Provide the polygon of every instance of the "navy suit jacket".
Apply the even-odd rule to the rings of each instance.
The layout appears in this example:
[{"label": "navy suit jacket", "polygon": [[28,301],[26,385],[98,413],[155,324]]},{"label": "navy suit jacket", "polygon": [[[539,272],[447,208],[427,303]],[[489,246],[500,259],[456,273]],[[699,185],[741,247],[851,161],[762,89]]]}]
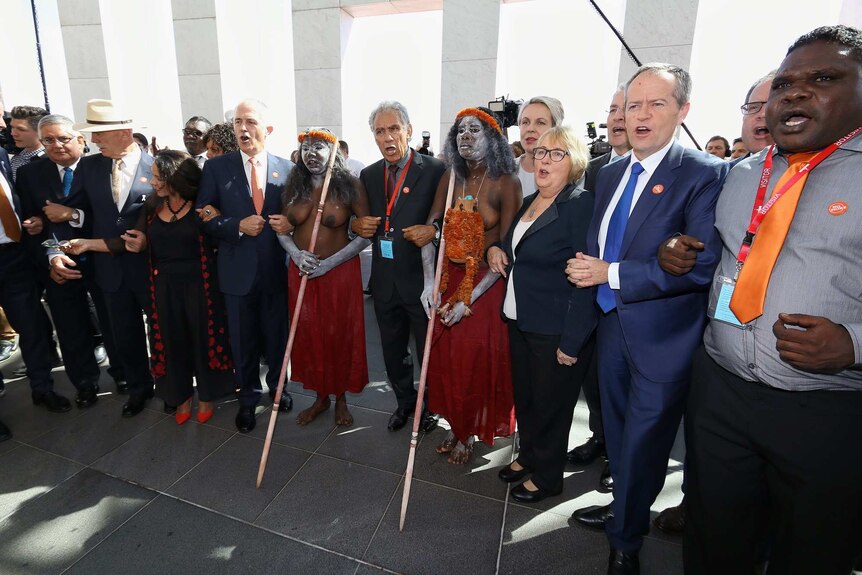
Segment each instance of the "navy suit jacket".
[{"label": "navy suit jacket", "polygon": [[[700,345],[707,318],[706,311],[707,296],[720,255],[721,243],[714,226],[716,201],[728,169],[728,163],[699,151],[685,148],[675,141],[645,187],[629,218],[620,252],[620,289],[614,291],[619,319],[632,362],[638,371],[650,380],[666,382],[688,379],[693,351]],[[688,234],[704,242],[705,246],[691,272],[679,277],[664,272],[659,265],[657,255],[660,244],[677,233]],[[627,167],[632,160],[631,156],[607,166],[599,171],[596,186],[596,204],[588,235],[588,254],[599,257],[598,233],[602,219]]]},{"label": "navy suit jacket", "polygon": [[[257,284],[264,293],[276,293],[286,291],[285,253],[278,242],[276,234],[267,223],[258,236],[240,235],[239,226],[241,219],[256,214],[240,151],[236,151],[208,160],[204,165],[197,203],[198,208],[210,204],[220,210],[221,215],[204,224],[205,232],[219,241],[218,262],[220,288],[223,293],[241,296],[249,294]],[[271,215],[282,214],[282,197],[293,162],[267,153],[267,175],[263,209],[261,215],[265,220]]]},{"label": "navy suit jacket", "polygon": [[546,335],[561,335],[559,349],[571,357],[579,357],[581,349],[593,332],[597,319],[596,288],[581,289],[568,282],[565,271],[567,260],[586,250],[587,231],[593,211],[594,198],[593,194],[570,185],[559,193],[556,199],[529,227],[513,252],[512,245],[514,230],[518,222],[539,194],[533,194],[525,199],[502,243],[510,264],[507,269],[507,282],[514,281],[518,328],[524,332]]},{"label": "navy suit jacket", "polygon": [[[64,203],[70,207],[83,210],[85,214],[85,225],[91,226],[92,238],[105,239],[116,238],[135,226],[148,194],[153,193],[151,183],[153,158],[142,154],[127,200],[119,210],[114,202],[111,187],[112,159],[98,154],[82,157],[75,171],[70,193]],[[97,284],[106,292],[116,292],[124,283],[133,289],[149,284],[149,267],[147,253],[123,253],[115,255],[104,253],[93,253]],[[69,234],[66,223],[50,226],[50,232],[56,230],[59,238],[61,233]]]}]

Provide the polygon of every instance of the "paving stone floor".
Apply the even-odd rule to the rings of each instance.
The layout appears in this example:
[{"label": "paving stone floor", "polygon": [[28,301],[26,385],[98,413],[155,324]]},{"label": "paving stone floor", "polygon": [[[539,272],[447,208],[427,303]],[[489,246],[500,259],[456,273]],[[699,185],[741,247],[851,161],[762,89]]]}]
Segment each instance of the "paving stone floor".
[{"label": "paving stone floor", "polygon": [[[567,470],[564,494],[531,507],[508,502],[507,487],[496,478],[498,468],[512,459],[512,439],[499,440],[493,447],[479,445],[470,466],[451,466],[433,449],[446,432],[441,428],[420,439],[405,530],[399,533],[398,521],[409,442],[409,429],[392,434],[385,427],[396,400],[385,381],[373,311],[366,301],[370,384],[362,394],[348,397],[356,423],[349,429],[335,427],[331,410],[303,429],[294,423],[295,412],[311,404],[313,397],[293,382],[294,412],[279,416],[266,477],[260,490],[255,488],[256,473],[271,409],[260,405],[257,429],[245,436],[234,430],[235,399],[219,403],[215,416],[204,426],[192,420],[180,428],[156,400],[132,420],[120,417],[123,397],[115,395],[109,376],[103,373],[101,398],[95,407],[56,415],[31,405],[27,379],[7,380],[7,393],[0,401],[0,419],[13,429],[14,439],[0,443],[0,574],[331,574],[364,575],[383,573],[428,574],[598,574],[606,572],[607,543],[604,535],[568,525],[569,515],[578,507],[609,502],[611,497],[595,491],[602,465]],[[681,540],[652,531],[641,554],[643,575],[682,573]],[[675,446],[665,490],[653,507],[654,513],[680,500],[682,448]],[[589,434],[586,409],[581,401],[575,411],[569,446],[580,444]],[[54,370],[56,390],[71,398],[75,394],[62,369]],[[1,366],[7,376],[20,362],[19,352]]]}]

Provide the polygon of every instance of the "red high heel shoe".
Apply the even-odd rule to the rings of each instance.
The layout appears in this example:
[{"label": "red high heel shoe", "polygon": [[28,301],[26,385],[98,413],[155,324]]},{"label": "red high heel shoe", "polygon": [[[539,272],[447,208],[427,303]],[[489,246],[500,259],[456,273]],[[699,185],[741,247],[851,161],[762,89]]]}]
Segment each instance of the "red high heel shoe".
[{"label": "red high heel shoe", "polygon": [[182,425],[190,419],[191,415],[191,398],[190,398],[178,406],[175,415],[175,420],[178,425]]},{"label": "red high heel shoe", "polygon": [[199,401],[197,416],[197,421],[202,424],[207,422],[212,417],[214,413],[213,406],[212,402]]}]

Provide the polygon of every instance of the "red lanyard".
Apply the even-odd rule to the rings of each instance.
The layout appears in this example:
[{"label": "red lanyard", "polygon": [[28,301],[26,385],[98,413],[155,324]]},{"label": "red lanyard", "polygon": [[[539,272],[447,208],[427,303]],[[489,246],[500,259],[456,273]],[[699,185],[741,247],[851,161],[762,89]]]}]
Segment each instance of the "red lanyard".
[{"label": "red lanyard", "polygon": [[768,212],[774,205],[806,172],[810,172],[825,159],[862,130],[862,125],[818,153],[783,185],[780,189],[773,190],[773,194],[768,201],[764,203],[766,191],[771,178],[773,158],[774,144],[768,149],[752,211],[751,219],[737,257],[737,270],[741,269],[750,251],[753,240],[760,225]]},{"label": "red lanyard", "polygon": [[[408,171],[411,165],[413,156],[412,148],[409,153],[410,155],[400,177],[397,181],[391,198],[389,198],[387,207],[384,231],[384,235],[388,236],[390,229],[390,216],[396,199],[399,195],[399,191],[405,180]],[[388,179],[388,170],[391,169],[387,166],[384,166],[384,194],[387,194],[386,186]]]}]

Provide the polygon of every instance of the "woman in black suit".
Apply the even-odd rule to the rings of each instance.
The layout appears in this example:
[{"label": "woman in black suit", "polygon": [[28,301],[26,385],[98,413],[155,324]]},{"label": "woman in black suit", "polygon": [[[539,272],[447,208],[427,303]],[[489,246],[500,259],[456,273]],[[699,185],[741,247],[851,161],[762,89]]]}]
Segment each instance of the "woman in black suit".
[{"label": "woman in black suit", "polygon": [[594,196],[576,186],[590,159],[586,147],[569,128],[554,127],[542,135],[532,153],[536,168],[537,193],[526,198],[500,247],[492,247],[487,254],[490,267],[508,279],[502,314],[508,320],[516,416],[520,437],[520,451],[517,459],[498,473],[503,482],[512,483],[531,477],[511,491],[512,499],[531,504],[562,492],[568,434],[573,411],[588,362],[578,362],[579,357],[590,358],[590,350],[585,348],[596,322],[595,292],[571,287],[564,273],[567,260],[586,249],[587,231],[593,211]]}]

